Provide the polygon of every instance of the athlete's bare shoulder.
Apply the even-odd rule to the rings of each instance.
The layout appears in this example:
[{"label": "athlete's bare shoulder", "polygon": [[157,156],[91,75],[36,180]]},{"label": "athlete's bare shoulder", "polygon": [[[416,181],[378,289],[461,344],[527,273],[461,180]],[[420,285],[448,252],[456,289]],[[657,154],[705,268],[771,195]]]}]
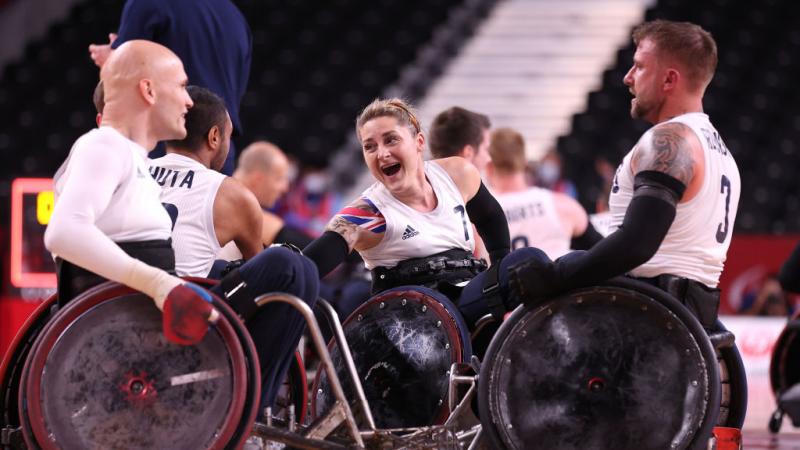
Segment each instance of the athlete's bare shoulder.
[{"label": "athlete's bare shoulder", "polygon": [[696,155],[702,152],[702,147],[696,135],[687,125],[676,122],[666,122],[654,126],[644,134],[636,145],[632,158],[632,166],[634,174],[644,171],[657,171],[672,176],[686,185],[690,183],[695,175]]}]

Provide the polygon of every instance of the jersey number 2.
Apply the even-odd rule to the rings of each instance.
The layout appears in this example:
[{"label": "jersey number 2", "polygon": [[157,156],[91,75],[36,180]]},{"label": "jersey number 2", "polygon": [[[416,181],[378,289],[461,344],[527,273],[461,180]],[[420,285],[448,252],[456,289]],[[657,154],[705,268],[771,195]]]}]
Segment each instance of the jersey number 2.
[{"label": "jersey number 2", "polygon": [[729,179],[724,175],[721,176],[721,189],[720,193],[726,195],[725,202],[725,214],[723,222],[719,224],[716,233],[716,239],[718,243],[723,243],[725,240],[729,232],[729,215],[731,191],[731,184]]}]

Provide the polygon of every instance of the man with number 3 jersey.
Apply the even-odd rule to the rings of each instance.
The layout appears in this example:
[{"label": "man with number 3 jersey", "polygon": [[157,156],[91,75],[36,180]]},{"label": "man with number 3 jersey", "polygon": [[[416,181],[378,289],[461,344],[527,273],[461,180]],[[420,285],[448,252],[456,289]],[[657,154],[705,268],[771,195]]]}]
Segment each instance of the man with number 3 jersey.
[{"label": "man with number 3 jersey", "polygon": [[531,259],[512,268],[511,287],[528,302],[574,287],[592,284],[625,273],[647,280],[673,294],[687,306],[707,329],[715,325],[720,294],[716,289],[730,243],[741,189],[739,171],[732,156],[702,108],[702,98],[717,66],[717,47],[710,34],[695,24],[657,20],[640,25],[633,30],[633,39],[637,46],[632,66],[623,80],[632,95],[631,115],[654,124],[640,139],[617,170],[610,196],[611,234],[588,251],[569,254],[554,262]]}]

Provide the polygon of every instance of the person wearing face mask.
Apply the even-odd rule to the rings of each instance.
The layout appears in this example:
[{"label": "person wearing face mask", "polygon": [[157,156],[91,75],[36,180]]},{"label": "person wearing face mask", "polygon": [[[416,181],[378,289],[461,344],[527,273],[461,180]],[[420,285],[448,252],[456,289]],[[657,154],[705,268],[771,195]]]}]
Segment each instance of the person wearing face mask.
[{"label": "person wearing face mask", "polygon": [[537,186],[543,187],[555,192],[563,193],[577,200],[577,189],[572,181],[562,177],[562,170],[561,157],[555,149],[550,149],[542,158],[536,166],[535,177]]},{"label": "person wearing face mask", "polygon": [[324,231],[325,225],[330,218],[342,205],[340,196],[335,192],[329,191],[330,179],[324,169],[308,166],[301,170],[299,178],[288,193],[278,212],[286,224],[297,229],[310,236],[317,237]]},{"label": "person wearing face mask", "polygon": [[[471,329],[479,319],[490,312],[499,319],[517,304],[508,295],[508,266],[531,257],[546,257],[540,249],[526,248],[511,252],[508,226],[502,208],[482,182],[478,169],[459,156],[423,161],[425,138],[413,108],[401,99],[376,99],[361,112],[356,122],[356,133],[362,145],[363,158],[376,182],[333,217],[322,235],[304,249],[304,254],[314,261],[322,277],[339,265],[353,249],[358,252],[371,272],[373,294],[402,285],[418,285],[438,289],[453,299]],[[493,267],[487,271],[485,262],[474,257],[475,239],[473,225],[483,239]]]}]

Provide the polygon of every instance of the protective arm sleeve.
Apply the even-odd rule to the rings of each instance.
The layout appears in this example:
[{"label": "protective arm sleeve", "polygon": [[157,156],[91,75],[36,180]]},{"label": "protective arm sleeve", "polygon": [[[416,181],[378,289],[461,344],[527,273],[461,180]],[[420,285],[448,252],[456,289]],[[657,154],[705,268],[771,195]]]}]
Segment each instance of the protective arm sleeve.
[{"label": "protective arm sleeve", "polygon": [[676,206],[685,189],[685,185],[674,178],[660,172],[647,171],[636,175],[634,193],[620,228],[593,246],[590,250],[572,252],[556,260],[551,266],[543,267],[537,263],[521,263],[511,268],[511,286],[523,299],[534,300],[547,297],[573,288],[595,284],[625,273],[645,263],[655,254],[673,222],[676,214]]},{"label": "protective arm sleeve", "polygon": [[312,242],[312,239],[305,233],[300,230],[289,225],[284,225],[276,235],[273,242],[280,243],[288,243],[296,246],[299,248],[303,248]]},{"label": "protective arm sleeve", "polygon": [[313,241],[303,249],[303,255],[312,260],[317,266],[320,278],[323,278],[345,260],[350,252],[346,240],[339,234],[333,231],[327,230],[320,237]]},{"label": "protective arm sleeve", "polygon": [[793,252],[781,267],[778,277],[780,283],[783,289],[791,292],[800,293],[800,243],[798,243]]},{"label": "protective arm sleeve", "polygon": [[497,263],[510,252],[510,234],[505,214],[501,206],[481,181],[479,189],[475,196],[466,203],[466,209],[471,221],[475,226],[484,243],[492,264]]},{"label": "protective arm sleeve", "polygon": [[572,238],[570,246],[571,249],[580,250],[586,250],[592,248],[597,243],[601,241],[603,237],[594,227],[590,221],[587,222],[587,227],[582,235]]},{"label": "protective arm sleeve", "polygon": [[92,145],[83,145],[79,142],[70,155],[69,172],[60,192],[45,234],[45,245],[52,253],[105,278],[127,285],[154,298],[158,307],[162,308],[164,299],[171,289],[183,282],[164,271],[147,265],[129,256],[95,225],[97,217],[105,211],[114,192],[128,171],[130,159],[115,152],[112,146],[95,141]]}]

